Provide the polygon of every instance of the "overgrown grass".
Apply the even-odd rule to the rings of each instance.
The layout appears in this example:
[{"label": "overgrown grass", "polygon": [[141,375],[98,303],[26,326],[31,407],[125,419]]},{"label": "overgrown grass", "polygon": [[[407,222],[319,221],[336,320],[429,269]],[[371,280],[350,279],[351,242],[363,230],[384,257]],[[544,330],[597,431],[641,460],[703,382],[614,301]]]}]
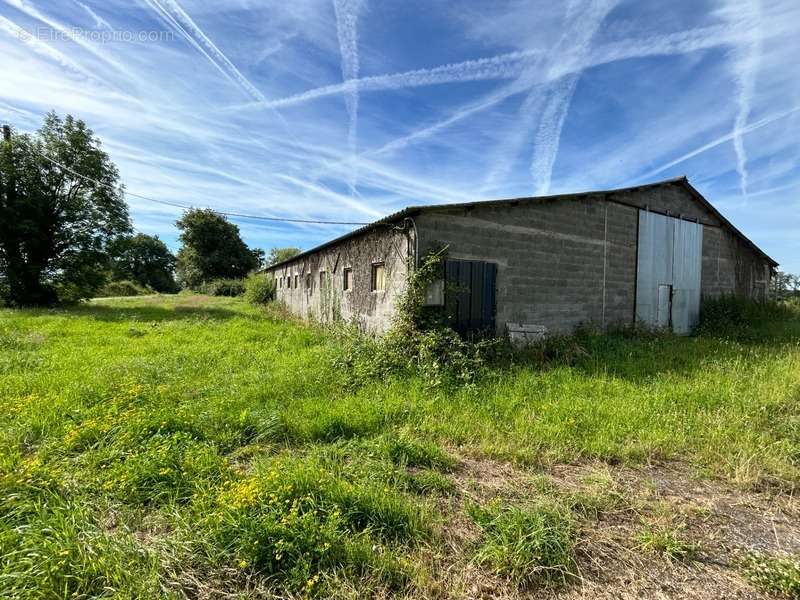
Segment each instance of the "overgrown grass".
[{"label": "overgrown grass", "polygon": [[574,575],[574,562],[573,547],[575,543],[575,525],[571,516],[562,506],[552,502],[542,502],[528,506],[501,507],[497,505],[487,507],[471,506],[469,510],[471,515],[484,533],[474,558],[480,563],[488,564],[499,576],[508,578],[518,585],[555,585],[564,584],[569,576]]},{"label": "overgrown grass", "polygon": [[[679,458],[708,473],[742,485],[790,488],[800,482],[800,428],[800,322],[793,316],[758,321],[758,337],[704,336],[685,338],[619,332],[605,336],[588,333],[541,348],[480,362],[481,375],[462,385],[432,385],[424,370],[369,371],[369,354],[359,357],[362,373],[343,363],[337,335],[294,322],[273,305],[258,308],[236,298],[179,295],[97,301],[69,309],[0,312],[0,588],[9,598],[214,596],[234,589],[254,595],[336,595],[344,584],[364,595],[408,592],[416,582],[419,556],[443,551],[442,532],[452,517],[446,511],[462,502],[455,482],[459,455],[480,455],[532,466],[595,458],[617,463]],[[474,512],[483,535],[472,556],[477,564],[524,584],[560,582],[569,571],[576,522],[624,501],[602,477],[590,485],[594,491],[549,503],[543,498]]]}]

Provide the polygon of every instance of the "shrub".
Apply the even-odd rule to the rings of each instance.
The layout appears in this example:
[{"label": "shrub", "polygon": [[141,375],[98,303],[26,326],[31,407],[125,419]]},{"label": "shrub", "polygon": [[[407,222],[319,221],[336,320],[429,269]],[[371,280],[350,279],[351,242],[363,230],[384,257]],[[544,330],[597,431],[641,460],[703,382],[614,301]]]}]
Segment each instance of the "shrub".
[{"label": "shrub", "polygon": [[574,560],[575,527],[569,512],[556,504],[540,503],[529,506],[500,508],[493,506],[486,508],[473,505],[468,509],[472,517],[483,531],[483,537],[476,555],[476,560],[493,568],[498,575],[506,577],[520,585],[555,585],[564,583],[573,570]]},{"label": "shrub", "polygon": [[349,379],[356,384],[395,375],[412,372],[419,374],[427,386],[433,388],[454,385],[473,385],[484,371],[488,361],[497,356],[499,351],[507,345],[504,339],[465,340],[447,325],[442,312],[430,311],[423,306],[427,286],[441,275],[442,251],[429,254],[409,276],[405,292],[396,305],[396,314],[391,328],[384,336],[377,338],[362,334],[354,324],[338,329],[340,351],[334,360],[336,368],[344,367],[355,376]]},{"label": "shrub", "polygon": [[215,279],[201,285],[198,291],[204,294],[214,296],[236,297],[245,294],[245,282],[241,279]]},{"label": "shrub", "polygon": [[334,368],[345,369],[354,376],[347,381],[356,385],[407,373],[417,373],[428,388],[473,385],[485,371],[488,364],[506,342],[502,339],[473,341],[462,339],[454,330],[444,326],[426,330],[415,330],[393,329],[379,339],[363,334],[351,325],[338,330],[338,351],[334,358]]},{"label": "shrub", "polygon": [[153,291],[134,282],[125,280],[113,281],[108,283],[98,290],[96,297],[117,297],[122,296],[127,297],[145,295],[154,293]]},{"label": "shrub", "polygon": [[800,556],[788,557],[774,557],[759,553],[748,553],[739,563],[739,567],[747,579],[757,587],[769,593],[782,597],[792,599],[800,599]]},{"label": "shrub", "polygon": [[245,281],[245,290],[244,294],[245,298],[249,303],[257,305],[264,305],[274,300],[276,292],[275,282],[273,278],[265,274],[255,274],[248,277]]}]

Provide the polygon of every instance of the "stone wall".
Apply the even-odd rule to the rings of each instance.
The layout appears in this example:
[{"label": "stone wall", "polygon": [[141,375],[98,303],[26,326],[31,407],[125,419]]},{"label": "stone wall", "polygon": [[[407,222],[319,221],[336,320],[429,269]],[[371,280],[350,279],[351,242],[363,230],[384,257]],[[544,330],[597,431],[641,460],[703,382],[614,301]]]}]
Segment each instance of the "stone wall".
[{"label": "stone wall", "polygon": [[[405,290],[413,232],[396,225],[385,225],[371,230],[285,264],[266,270],[276,279],[277,298],[295,314],[325,322],[356,319],[362,329],[378,333],[385,332],[390,326],[396,299]],[[372,264],[385,263],[386,286],[383,291],[371,291]],[[344,269],[350,269],[350,290],[343,290]],[[287,285],[289,276],[292,281]]]}]

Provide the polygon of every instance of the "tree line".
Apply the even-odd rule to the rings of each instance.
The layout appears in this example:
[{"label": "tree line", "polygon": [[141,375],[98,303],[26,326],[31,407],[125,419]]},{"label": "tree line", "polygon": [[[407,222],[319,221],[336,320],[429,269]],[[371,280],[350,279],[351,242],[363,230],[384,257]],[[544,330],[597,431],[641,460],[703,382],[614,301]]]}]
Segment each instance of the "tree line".
[{"label": "tree line", "polygon": [[771,293],[772,297],[778,300],[783,300],[795,297],[800,297],[800,275],[795,275],[785,272],[779,271],[773,275],[771,282]]},{"label": "tree line", "polygon": [[133,230],[118,170],[92,131],[84,122],[69,115],[63,119],[51,112],[45,117],[43,125],[35,135],[22,134],[5,127],[0,145],[0,302],[13,306],[42,306],[73,302],[96,295],[108,282],[129,281],[154,292],[172,293],[182,289],[198,289],[211,280],[242,278],[264,266],[299,253],[298,248],[274,248],[266,257],[263,249],[247,247],[237,226],[208,208],[187,210],[176,223],[181,246],[175,256],[161,239]]}]

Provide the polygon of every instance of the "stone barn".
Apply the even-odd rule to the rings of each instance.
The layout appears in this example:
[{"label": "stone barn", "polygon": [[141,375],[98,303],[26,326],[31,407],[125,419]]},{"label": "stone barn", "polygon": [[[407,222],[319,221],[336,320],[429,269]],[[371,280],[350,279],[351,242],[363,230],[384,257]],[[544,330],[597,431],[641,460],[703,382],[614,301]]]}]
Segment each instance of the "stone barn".
[{"label": "stone barn", "polygon": [[729,294],[765,300],[777,263],[740,232],[683,177],[629,188],[562,195],[409,207],[265,270],[275,278],[278,299],[294,313],[324,321],[355,318],[367,331],[383,332],[391,325],[396,300],[404,291],[408,273],[428,251],[447,247],[442,279],[429,288],[426,303],[443,306],[452,326],[463,334],[473,331],[508,332],[514,337],[537,337],[551,333],[568,333],[583,325],[602,328],[638,323],[688,334],[698,320],[701,298]]}]

